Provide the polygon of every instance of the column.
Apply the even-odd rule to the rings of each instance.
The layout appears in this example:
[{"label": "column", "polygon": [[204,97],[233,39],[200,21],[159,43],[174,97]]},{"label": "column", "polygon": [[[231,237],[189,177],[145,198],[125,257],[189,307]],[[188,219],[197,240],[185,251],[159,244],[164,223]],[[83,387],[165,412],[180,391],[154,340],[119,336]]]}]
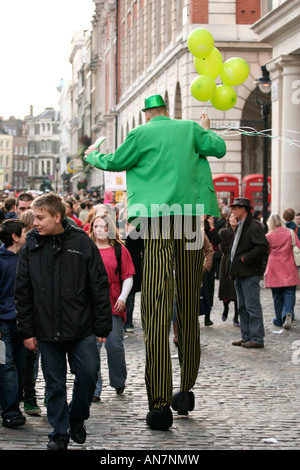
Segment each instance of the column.
[{"label": "column", "polygon": [[[278,211],[281,215],[285,208],[292,207],[296,212],[300,212],[299,186],[300,174],[300,160],[299,156],[300,152],[299,147],[293,144],[293,139],[299,140],[300,125],[299,104],[300,93],[297,94],[297,87],[300,88],[299,78],[300,74],[300,63],[296,56],[288,55],[278,57],[270,62],[267,67],[271,74],[273,90],[272,97],[272,126],[273,130],[272,134],[273,138],[272,143],[272,211]],[[275,137],[279,136],[285,138],[284,141]]]}]

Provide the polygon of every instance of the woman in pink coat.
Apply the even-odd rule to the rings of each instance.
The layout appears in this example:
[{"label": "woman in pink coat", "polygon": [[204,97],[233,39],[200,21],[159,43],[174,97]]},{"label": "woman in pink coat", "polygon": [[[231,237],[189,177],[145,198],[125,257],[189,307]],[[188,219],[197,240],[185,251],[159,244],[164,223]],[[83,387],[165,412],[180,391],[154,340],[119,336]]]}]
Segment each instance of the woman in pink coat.
[{"label": "woman in pink coat", "polygon": [[[275,326],[282,326],[286,329],[290,329],[294,315],[294,311],[296,287],[300,282],[298,273],[298,269],[294,261],[292,246],[292,231],[286,227],[284,221],[279,214],[276,213],[271,215],[267,223],[269,231],[266,235],[269,243],[269,256],[265,274],[265,287],[271,287],[276,317],[272,320]],[[298,237],[294,232],[296,245],[300,248],[300,242]]]}]

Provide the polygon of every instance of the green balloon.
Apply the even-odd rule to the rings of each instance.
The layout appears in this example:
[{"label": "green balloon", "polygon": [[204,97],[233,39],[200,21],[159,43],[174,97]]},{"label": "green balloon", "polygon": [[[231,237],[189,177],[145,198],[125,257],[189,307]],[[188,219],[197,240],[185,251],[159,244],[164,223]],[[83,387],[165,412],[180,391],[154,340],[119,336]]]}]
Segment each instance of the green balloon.
[{"label": "green balloon", "polygon": [[207,75],[214,80],[218,77],[222,68],[223,62],[222,56],[219,50],[215,46],[210,55],[204,59],[194,57],[194,63],[196,71],[201,75]]},{"label": "green balloon", "polygon": [[216,88],[216,85],[213,79],[208,76],[204,75],[200,75],[193,80],[190,87],[192,96],[199,101],[209,101],[215,92]]},{"label": "green balloon", "polygon": [[230,86],[234,86],[242,84],[247,78],[249,74],[249,66],[247,62],[243,59],[238,57],[234,57],[225,61],[221,70],[220,75],[222,82],[226,85]]},{"label": "green balloon", "polygon": [[190,33],[187,40],[187,44],[188,48],[192,54],[196,57],[201,58],[205,58],[209,56],[213,49],[214,45],[214,40],[212,34],[207,30],[203,28],[197,28]]},{"label": "green balloon", "polygon": [[224,111],[231,109],[236,103],[237,99],[237,95],[234,89],[229,86],[225,85],[220,85],[216,87],[216,91],[212,97],[211,99],[211,103],[216,109]]}]

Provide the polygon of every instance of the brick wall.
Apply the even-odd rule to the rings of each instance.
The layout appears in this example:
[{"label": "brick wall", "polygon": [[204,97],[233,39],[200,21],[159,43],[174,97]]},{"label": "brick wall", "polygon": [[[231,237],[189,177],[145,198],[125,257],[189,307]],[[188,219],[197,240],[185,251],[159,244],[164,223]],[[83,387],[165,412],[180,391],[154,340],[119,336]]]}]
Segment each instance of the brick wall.
[{"label": "brick wall", "polygon": [[252,24],[259,20],[261,15],[260,14],[260,0],[236,0],[236,23],[239,24]]},{"label": "brick wall", "polygon": [[208,0],[191,0],[191,7],[190,12],[191,24],[198,23],[208,23]]}]

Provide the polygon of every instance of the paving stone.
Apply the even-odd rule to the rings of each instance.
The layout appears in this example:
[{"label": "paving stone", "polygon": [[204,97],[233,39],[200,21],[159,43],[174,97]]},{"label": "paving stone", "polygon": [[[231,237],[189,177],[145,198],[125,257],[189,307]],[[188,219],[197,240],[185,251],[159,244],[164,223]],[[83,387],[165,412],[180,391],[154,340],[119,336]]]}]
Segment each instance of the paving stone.
[{"label": "paving stone", "polygon": [[[124,394],[119,397],[109,385],[105,351],[101,355],[103,382],[101,402],[92,404],[89,419],[86,424],[88,434],[86,443],[82,446],[70,441],[69,449],[96,451],[124,454],[130,451],[167,451],[196,453],[201,450],[300,450],[300,414],[299,410],[300,358],[297,354],[300,349],[300,305],[300,291],[296,290],[295,320],[290,331],[273,327],[272,320],[274,315],[271,291],[261,286],[261,300],[264,314],[265,332],[265,348],[248,350],[230,344],[240,338],[240,330],[232,324],[233,308],[230,304],[229,317],[225,323],[221,320],[222,306],[216,296],[211,316],[214,326],[208,327],[203,326],[203,317],[199,318],[202,353],[198,379],[194,388],[196,408],[186,418],[173,413],[174,419],[173,425],[168,432],[151,431],[144,421],[148,410],[144,378],[144,364],[145,356],[140,314],[140,295],[137,296],[134,314],[135,333],[124,334],[128,378]],[[44,404],[44,381],[40,370],[37,385],[38,404],[42,409],[42,416],[27,416],[26,425],[19,429],[8,429],[0,426],[0,450],[45,450],[48,441],[47,434],[51,431]],[[178,390],[180,373],[177,351],[170,333],[170,344],[172,357],[174,390]],[[68,398],[71,399],[73,375],[68,374]],[[214,290],[218,293],[218,280]]]}]

